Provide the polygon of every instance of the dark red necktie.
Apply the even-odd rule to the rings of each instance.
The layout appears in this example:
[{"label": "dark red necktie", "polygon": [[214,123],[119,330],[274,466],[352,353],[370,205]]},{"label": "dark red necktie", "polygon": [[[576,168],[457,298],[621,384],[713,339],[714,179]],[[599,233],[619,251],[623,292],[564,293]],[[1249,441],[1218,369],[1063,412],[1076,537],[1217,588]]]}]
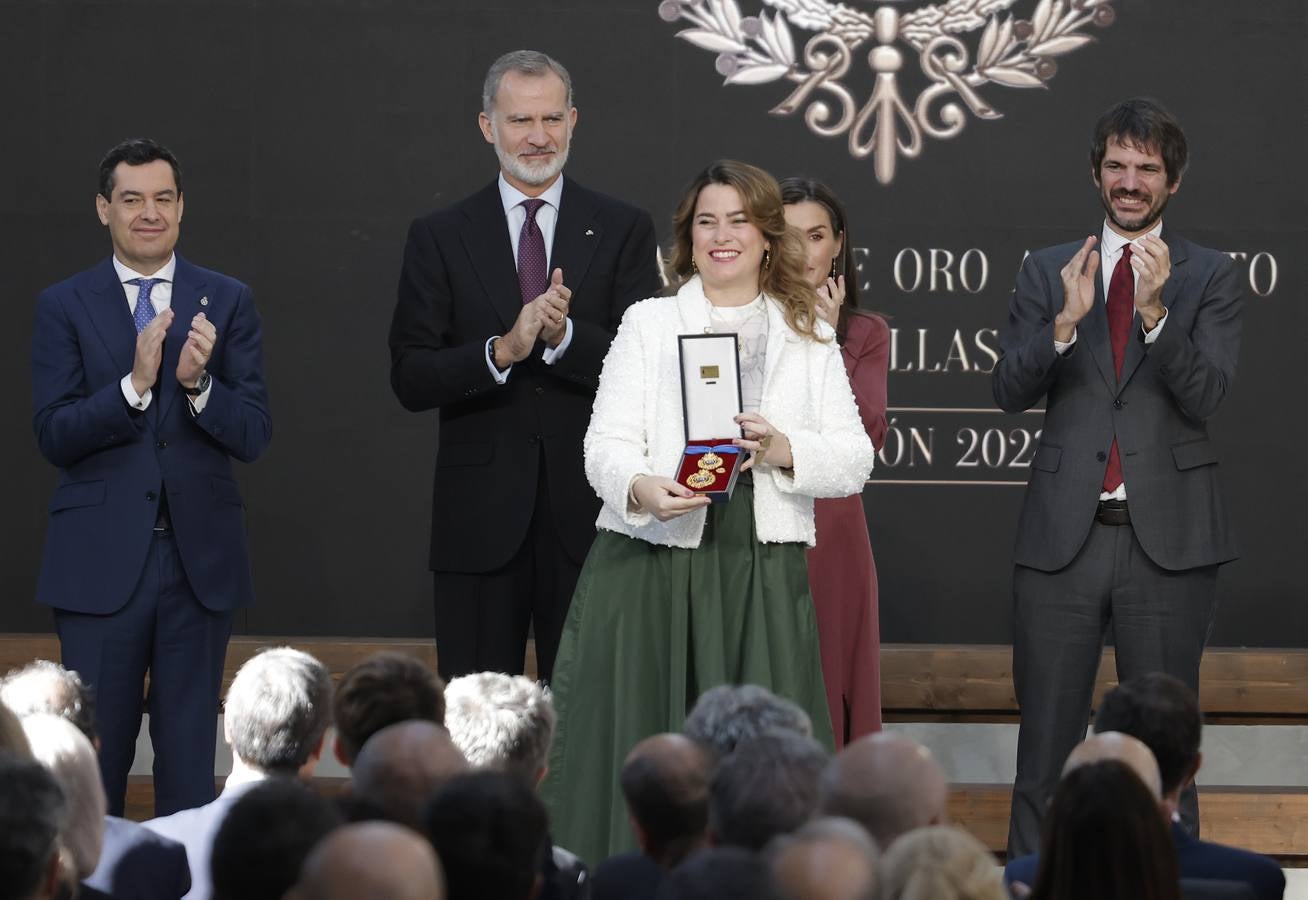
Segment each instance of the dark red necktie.
[{"label": "dark red necktie", "polygon": [[538,199],[528,199],[521,203],[526,212],[526,217],[519,236],[517,268],[523,304],[529,303],[544,292],[548,284],[546,268],[546,255],[543,235],[536,221],[536,214],[546,201]]},{"label": "dark red necktie", "polygon": [[[1132,248],[1128,242],[1123,248],[1122,254],[1111,276],[1107,298],[1107,316],[1116,377],[1120,379],[1134,312],[1134,274],[1130,264]],[[1114,436],[1103,481],[1103,492],[1114,492],[1123,481],[1122,470],[1117,440]]]}]

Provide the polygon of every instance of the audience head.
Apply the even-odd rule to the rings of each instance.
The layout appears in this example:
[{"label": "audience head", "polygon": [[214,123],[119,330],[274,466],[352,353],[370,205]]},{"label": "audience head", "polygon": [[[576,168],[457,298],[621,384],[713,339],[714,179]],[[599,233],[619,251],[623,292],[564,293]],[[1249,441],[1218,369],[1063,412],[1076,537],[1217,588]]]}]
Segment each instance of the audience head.
[{"label": "audience head", "polygon": [[239,797],[226,814],[214,839],[211,858],[213,900],[279,900],[297,881],[301,866],[312,849],[332,830],[343,824],[341,814],[333,804],[296,779],[280,777],[260,782]]},{"label": "audience head", "polygon": [[8,753],[21,758],[32,759],[31,749],[19,718],[4,702],[0,701],[0,752]]},{"label": "audience head", "polygon": [[994,857],[979,840],[961,829],[949,826],[932,826],[915,830],[900,837],[882,858],[880,872],[880,896],[886,900],[1008,900],[1008,894]]},{"label": "audience head", "polygon": [[537,786],[546,773],[549,751],[555,727],[556,716],[548,690],[539,683],[523,676],[491,672],[483,672],[453,679],[445,688],[446,726],[455,744],[475,768],[501,771],[520,777],[531,787]]},{"label": "audience head", "polygon": [[757,685],[720,685],[706,691],[701,695],[688,715],[683,727],[683,734],[709,748],[719,757],[725,757],[740,743],[773,731],[784,731],[807,736],[813,735],[811,721],[806,713],[795,704]]},{"label": "audience head", "polygon": [[709,838],[715,845],[735,845],[758,851],[777,835],[795,830],[812,816],[817,805],[819,781],[828,762],[827,752],[811,738],[777,731],[740,744],[733,752],[719,762],[710,782],[709,807]]},{"label": "audience head", "polygon": [[71,723],[59,717],[45,713],[36,713],[22,719],[22,726],[30,744],[35,760],[49,769],[59,786],[67,808],[65,823],[60,832],[61,844],[70,852],[73,869],[79,882],[95,872],[102,851],[106,800],[96,753],[89,740]]},{"label": "audience head", "polygon": [[305,861],[299,883],[286,897],[291,900],[442,900],[446,897],[440,863],[428,842],[408,828],[388,822],[367,822],[342,826],[323,839]]},{"label": "audience head", "polygon": [[60,854],[59,835],[67,814],[64,797],[52,774],[41,764],[8,752],[0,752],[0,900],[23,900],[53,898],[58,890]]},{"label": "audience head", "polygon": [[1158,807],[1158,797],[1126,763],[1112,758],[1082,763],[1065,772],[1045,817],[1039,868],[1031,894],[1032,900],[1179,900],[1179,877],[1174,847]]},{"label": "audience head", "polygon": [[549,853],[547,812],[533,790],[519,778],[499,772],[479,771],[453,778],[434,795],[424,814],[426,831],[444,867],[450,900],[477,900],[492,897],[502,900],[529,900],[537,888],[538,872],[545,853]]},{"label": "audience head", "polygon": [[95,724],[94,694],[77,673],[49,660],[37,660],[0,678],[0,701],[6,704],[20,717],[36,713],[48,713],[67,720],[86,736],[93,746],[98,746],[98,735]]},{"label": "audience head", "polygon": [[660,888],[659,900],[779,900],[779,896],[769,868],[759,855],[739,847],[714,847],[701,850],[693,854],[671,872]]},{"label": "audience head", "polygon": [[792,834],[778,837],[768,846],[768,856],[778,891],[785,900],[874,900],[880,852],[862,827],[849,819],[833,818],[811,820]]},{"label": "audience head", "polygon": [[1164,803],[1169,814],[1176,811],[1181,791],[1192,781],[1201,764],[1200,746],[1202,727],[1202,716],[1196,694],[1181,680],[1163,673],[1151,673],[1122,683],[1108,692],[1102,700],[1094,724],[1095,733],[1116,732],[1131,736],[1143,742],[1153,754],[1158,766]]},{"label": "audience head", "polygon": [[821,781],[819,808],[822,814],[847,817],[861,824],[885,851],[899,835],[915,829],[944,823],[947,819],[947,782],[943,771],[927,748],[904,736],[883,732],[863,737],[850,743],[831,761]]},{"label": "audience head", "polygon": [[224,726],[225,735],[234,755],[245,765],[265,773],[310,774],[321,753],[324,735],[331,722],[332,688],[329,673],[325,666],[311,655],[289,647],[265,649],[246,661],[237,672],[226,696]]},{"label": "audience head", "polygon": [[373,806],[387,819],[420,830],[423,807],[433,793],[454,776],[468,772],[471,768],[444,728],[427,721],[413,720],[387,726],[372,736],[359,753],[352,772],[352,793]]},{"label": "audience head", "polygon": [[646,855],[668,868],[676,865],[689,852],[704,843],[707,829],[709,784],[712,762],[711,754],[705,747],[680,734],[658,734],[642,740],[628,753],[620,775],[620,784],[639,844]]},{"label": "audience head", "polygon": [[416,658],[402,653],[386,651],[374,654],[358,663],[346,672],[336,691],[334,709],[336,733],[335,754],[344,766],[351,766],[363,746],[371,736],[384,727],[408,720],[419,719],[443,726],[445,722],[444,686],[438,675]]},{"label": "audience head", "polygon": [[1161,782],[1158,765],[1148,747],[1136,738],[1116,732],[1101,732],[1086,739],[1075,747],[1066,761],[1063,771],[1064,776],[1082,765],[1107,760],[1120,761],[1133,771],[1157,801],[1161,800]]}]

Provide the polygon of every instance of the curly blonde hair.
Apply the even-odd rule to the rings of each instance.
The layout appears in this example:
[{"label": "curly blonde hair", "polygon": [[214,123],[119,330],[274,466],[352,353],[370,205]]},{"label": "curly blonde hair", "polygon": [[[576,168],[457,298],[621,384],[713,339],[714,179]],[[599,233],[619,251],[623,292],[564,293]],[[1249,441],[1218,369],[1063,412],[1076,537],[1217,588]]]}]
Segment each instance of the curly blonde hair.
[{"label": "curly blonde hair", "polygon": [[734,160],[720,160],[711,164],[692,180],[678,204],[673,217],[673,241],[667,265],[669,286],[668,293],[673,294],[695,275],[693,255],[692,228],[696,206],[702,189],[714,183],[734,188],[741,197],[747,219],[761,231],[768,245],[768,252],[759,279],[761,290],[780,305],[790,328],[800,335],[817,340],[816,294],[805,278],[806,257],[802,241],[797,232],[787,226],[780,188],[775,178],[760,168]]},{"label": "curly blonde hair", "polygon": [[878,895],[881,900],[1009,900],[995,859],[981,842],[967,832],[953,826],[933,826],[912,831],[895,840],[883,857],[878,875]]}]

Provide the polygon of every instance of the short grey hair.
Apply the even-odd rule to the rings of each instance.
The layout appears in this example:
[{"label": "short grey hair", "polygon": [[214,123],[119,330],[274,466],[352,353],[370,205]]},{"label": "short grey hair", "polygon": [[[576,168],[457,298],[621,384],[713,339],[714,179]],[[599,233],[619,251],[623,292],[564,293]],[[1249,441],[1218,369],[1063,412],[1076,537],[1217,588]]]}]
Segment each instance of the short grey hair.
[{"label": "short grey hair", "polygon": [[93,743],[97,738],[94,695],[78,673],[50,660],[39,659],[12,671],[0,679],[0,700],[21,717],[37,713],[48,713],[66,719]]},{"label": "short grey hair", "polygon": [[808,737],[812,735],[811,719],[799,706],[757,685],[720,685],[706,691],[701,695],[688,715],[683,727],[684,734],[709,748],[720,757],[728,756],[737,745],[771,732],[782,731]]},{"label": "short grey hair", "polygon": [[503,77],[510,72],[541,78],[551,72],[559,77],[564,85],[567,99],[565,104],[570,110],[574,105],[574,96],[571,78],[566,68],[556,60],[543,52],[532,50],[516,50],[504,54],[492,63],[485,80],[482,95],[482,111],[489,116],[493,112],[496,98]]},{"label": "short grey hair", "polygon": [[758,851],[777,835],[791,832],[810,819],[817,807],[819,781],[828,761],[828,753],[810,737],[782,731],[762,735],[740,745],[720,762],[711,779],[708,808],[710,836],[717,845],[735,845]]},{"label": "short grey hair", "polygon": [[483,672],[455,678],[446,687],[446,725],[455,744],[475,768],[501,771],[523,778],[532,787],[546,765],[556,723],[556,715],[549,691],[539,683],[520,675],[514,676],[493,672]]},{"label": "short grey hair", "polygon": [[51,772],[63,793],[67,806],[67,814],[60,835],[63,845],[69,850],[79,881],[88,878],[96,869],[102,852],[106,805],[106,798],[101,779],[96,753],[89,740],[70,722],[53,714],[35,713],[22,719],[22,724],[31,746],[34,758]]},{"label": "short grey hair", "polygon": [[228,691],[225,704],[225,727],[234,754],[244,762],[261,770],[293,773],[306,763],[317,748],[331,722],[332,710],[332,685],[327,667],[309,654],[287,646],[262,650],[240,667]]},{"label": "short grey hair", "polygon": [[59,786],[51,773],[39,763],[0,751],[0,857],[7,879],[4,888],[7,896],[25,897],[34,894],[48,870],[52,857],[59,853],[59,834],[67,814],[67,807]]}]

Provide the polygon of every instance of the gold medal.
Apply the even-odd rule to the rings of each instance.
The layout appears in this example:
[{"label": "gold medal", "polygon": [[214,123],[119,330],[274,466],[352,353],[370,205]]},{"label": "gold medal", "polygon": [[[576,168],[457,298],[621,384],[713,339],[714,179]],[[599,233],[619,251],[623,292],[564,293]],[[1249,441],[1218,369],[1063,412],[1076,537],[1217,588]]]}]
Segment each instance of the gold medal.
[{"label": "gold medal", "polygon": [[723,461],[721,457],[711,451],[702,456],[698,462],[699,468],[703,470],[713,469],[723,465]]},{"label": "gold medal", "polygon": [[717,476],[711,472],[702,469],[690,475],[686,480],[687,485],[698,490],[710,486],[717,480]]}]

